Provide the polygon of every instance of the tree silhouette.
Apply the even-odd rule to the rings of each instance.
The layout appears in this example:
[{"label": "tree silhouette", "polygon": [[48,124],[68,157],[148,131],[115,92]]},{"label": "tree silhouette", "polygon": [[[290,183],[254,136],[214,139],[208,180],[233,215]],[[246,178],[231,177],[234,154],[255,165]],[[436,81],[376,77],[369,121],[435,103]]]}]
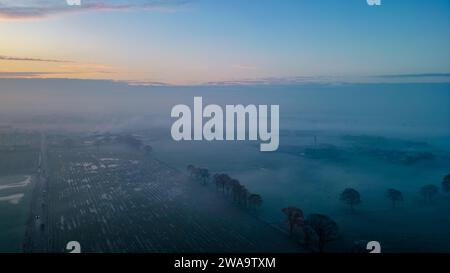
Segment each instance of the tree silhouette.
[{"label": "tree silhouette", "polygon": [[287,220],[289,227],[289,236],[292,236],[293,231],[296,226],[303,226],[304,222],[304,215],[302,210],[296,207],[287,207],[282,209],[282,212],[287,216]]},{"label": "tree silhouette", "polygon": [[205,185],[206,185],[210,177],[210,173],[208,169],[202,168],[200,169],[198,169],[198,176],[201,180],[204,186]]},{"label": "tree silhouette", "polygon": [[213,177],[214,180],[216,185],[216,188],[219,192],[221,190],[224,195],[225,193],[225,188],[227,184],[232,179],[226,174],[215,174]]},{"label": "tree silhouette", "polygon": [[354,212],[354,206],[360,204],[361,202],[361,200],[360,195],[358,191],[352,188],[347,188],[342,192],[340,196],[340,200],[349,205],[351,209],[352,212]]},{"label": "tree silhouette", "polygon": [[240,184],[238,180],[230,178],[225,181],[225,193],[226,195],[232,193],[233,197],[233,201],[235,198],[234,194],[235,190],[235,187],[239,185]]},{"label": "tree silhouette", "polygon": [[446,193],[450,193],[450,174],[446,175],[443,179],[442,184],[442,190]]},{"label": "tree silhouette", "polygon": [[257,209],[260,207],[261,207],[263,200],[262,202],[262,197],[258,194],[250,194],[248,198],[250,208]]},{"label": "tree silhouette", "polygon": [[245,186],[241,185],[241,189],[240,189],[238,201],[239,205],[244,206],[242,207],[247,207],[247,201],[249,194],[249,192]]},{"label": "tree silhouette", "polygon": [[220,174],[216,173],[212,176],[214,182],[216,186],[216,190],[218,191],[223,189],[224,185],[224,181],[223,181],[219,178]]},{"label": "tree silhouette", "polygon": [[308,225],[305,224],[302,229],[304,237],[303,239],[304,247],[306,248],[310,248],[312,242],[318,237],[316,233],[312,227]]},{"label": "tree silhouette", "polygon": [[188,173],[189,171],[189,175],[192,179],[194,176],[195,170],[196,170],[195,166],[191,165],[188,165],[187,168]]},{"label": "tree silhouette", "polygon": [[153,148],[149,145],[145,145],[143,148],[143,149],[146,154],[150,154],[152,152]]},{"label": "tree silhouette", "polygon": [[309,227],[314,231],[317,236],[318,242],[318,246],[320,253],[324,252],[326,244],[336,240],[339,238],[339,229],[337,223],[333,220],[327,216],[322,214],[312,214],[308,216],[304,224]]},{"label": "tree silhouette", "polygon": [[388,189],[385,194],[385,197],[389,199],[392,203],[392,207],[395,208],[397,202],[403,201],[403,197],[402,193],[398,190],[394,189]]},{"label": "tree silhouette", "polygon": [[188,173],[189,171],[189,176],[193,179],[197,180],[201,180],[204,185],[206,184],[210,177],[210,174],[208,169],[200,168],[198,168],[192,165],[188,165],[187,168]]},{"label": "tree silhouette", "polygon": [[140,149],[143,144],[143,142],[139,139],[132,135],[125,135],[118,139],[120,140],[124,143],[130,146],[135,149]]},{"label": "tree silhouette", "polygon": [[[222,191],[225,196],[231,193],[233,202],[244,208],[248,208],[256,210],[262,205],[262,197],[259,195],[250,193],[247,188],[243,185],[236,179],[231,178],[228,174],[219,174],[217,173],[212,176],[214,181],[218,192]],[[203,177],[205,172],[208,175],[206,175],[209,179],[209,171],[205,169],[199,169],[189,164],[188,170],[196,176],[195,173],[199,173],[198,176]]]},{"label": "tree silhouette", "polygon": [[431,203],[432,201],[437,195],[439,191],[438,187],[434,185],[431,184],[423,186],[420,190],[420,192],[426,202]]},{"label": "tree silhouette", "polygon": [[238,180],[234,179],[233,179],[229,182],[231,182],[233,198],[233,202],[239,202],[239,200],[241,193],[242,186]]}]

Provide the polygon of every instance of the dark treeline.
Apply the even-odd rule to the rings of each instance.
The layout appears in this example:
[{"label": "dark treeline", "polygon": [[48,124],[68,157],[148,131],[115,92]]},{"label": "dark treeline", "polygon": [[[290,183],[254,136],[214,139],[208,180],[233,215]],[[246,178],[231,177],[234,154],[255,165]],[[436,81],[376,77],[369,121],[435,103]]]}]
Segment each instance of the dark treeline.
[{"label": "dark treeline", "polygon": [[[226,174],[220,173],[222,174],[217,173],[212,176],[212,179],[216,187],[217,192],[219,192],[234,203],[245,209],[256,211],[260,208],[263,202],[262,198],[259,194],[251,193],[245,186],[241,184],[239,180],[233,178]],[[199,181],[204,185],[208,184],[211,179],[211,175],[208,169],[203,168],[199,168],[192,165],[188,165],[187,169],[192,180],[193,179]]]},{"label": "dark treeline", "polygon": [[[347,188],[341,193],[340,198],[341,201],[350,206],[352,212],[356,211],[355,210],[355,206],[361,204],[362,201],[360,193],[356,190],[352,188]],[[433,184],[428,184],[423,186],[419,190],[419,194],[421,195],[422,199],[425,204],[431,204],[438,198],[439,194],[439,187]],[[400,201],[401,203],[404,199],[403,193],[397,189],[391,188],[386,190],[385,196],[391,203],[394,209]],[[450,194],[450,174],[447,174],[443,179],[441,183],[442,192],[445,194]]]},{"label": "dark treeline", "polygon": [[304,248],[309,250],[323,252],[325,251],[325,246],[329,243],[337,240],[340,238],[339,231],[339,227],[335,221],[328,216],[321,214],[314,213],[305,218],[302,209],[292,206],[281,209],[281,211],[285,214],[287,219],[286,221],[289,228],[289,237],[295,240],[300,241]]},{"label": "dark treeline", "polygon": [[[330,243],[340,239],[339,228],[338,224],[331,218],[327,215],[315,213],[308,215],[306,218],[302,209],[294,206],[290,206],[282,209],[282,213],[286,216],[286,222],[287,232],[292,239],[298,241],[306,250],[324,252],[326,246]],[[241,184],[239,180],[235,179],[224,173],[218,173],[211,176],[209,170],[204,168],[199,168],[192,165],[188,165],[187,169],[191,178],[198,181],[205,185],[212,179],[215,184],[217,192],[221,193],[222,195],[241,207],[255,211],[261,207],[263,200],[259,194],[250,193],[245,186]],[[352,213],[356,212],[354,208],[362,203],[361,193],[353,188],[345,188],[339,197],[340,201],[349,206]],[[419,191],[425,203],[430,204],[438,195],[440,189],[436,185],[430,184],[420,188]],[[397,189],[391,188],[387,189],[384,196],[390,201],[392,208],[396,208],[397,204],[404,200],[403,193]],[[450,193],[450,173],[443,178],[442,187],[443,193]],[[365,244],[357,241],[350,251],[366,252]]]},{"label": "dark treeline", "polygon": [[144,151],[144,152],[148,154],[152,152],[152,147],[149,145],[144,144],[144,142],[136,136],[127,134],[128,135],[120,135],[117,137],[117,141],[125,144],[135,149]]},{"label": "dark treeline", "polygon": [[119,134],[103,133],[105,134],[100,134],[83,138],[77,141],[72,138],[66,138],[63,140],[63,144],[67,149],[71,149],[77,146],[84,145],[84,143],[88,143],[94,145],[99,152],[102,146],[114,143],[120,143],[126,145],[131,148],[137,150],[143,151],[147,154],[151,153],[153,149],[151,146],[146,144],[137,136],[129,134]]},{"label": "dark treeline", "polygon": [[[282,211],[285,215],[290,237],[300,241],[305,248],[314,251],[324,252],[326,244],[340,239],[339,228],[336,222],[328,216],[321,214],[311,214],[305,218],[302,209],[294,206],[290,206],[282,209]],[[355,207],[362,203],[361,195],[356,189],[350,188],[345,188],[339,197],[342,202],[349,206],[352,213],[355,213]],[[432,184],[422,186],[419,190],[425,204],[431,204],[437,197],[439,193],[439,187]],[[403,193],[396,189],[391,188],[386,190],[385,197],[391,202],[392,208],[396,207],[398,203],[404,201]],[[443,193],[450,193],[450,173],[443,178],[442,187]],[[361,247],[352,247],[352,251],[365,251],[365,246],[363,243]]]}]

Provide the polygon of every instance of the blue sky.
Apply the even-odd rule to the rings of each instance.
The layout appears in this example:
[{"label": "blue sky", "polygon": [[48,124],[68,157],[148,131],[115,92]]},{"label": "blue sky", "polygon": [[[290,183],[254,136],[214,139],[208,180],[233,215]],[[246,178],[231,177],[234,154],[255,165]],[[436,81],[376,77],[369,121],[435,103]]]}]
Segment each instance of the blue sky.
[{"label": "blue sky", "polygon": [[[84,1],[81,7],[69,7],[61,0],[0,1],[0,76],[16,73],[37,73],[42,77],[106,78],[139,82],[191,83],[270,79],[285,79],[330,77],[355,78],[382,75],[425,74],[450,73],[450,1],[440,0],[382,0],[382,5],[376,7],[367,5],[366,0],[218,0],[140,1]],[[65,62],[48,62],[44,60],[61,60]]]}]

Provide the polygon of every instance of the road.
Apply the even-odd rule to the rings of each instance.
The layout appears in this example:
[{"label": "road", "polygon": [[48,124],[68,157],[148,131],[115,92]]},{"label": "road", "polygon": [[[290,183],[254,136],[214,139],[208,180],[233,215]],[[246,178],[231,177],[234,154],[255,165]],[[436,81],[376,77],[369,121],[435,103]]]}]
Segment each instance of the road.
[{"label": "road", "polygon": [[27,224],[26,232],[23,247],[24,252],[35,253],[43,253],[47,252],[49,243],[48,239],[49,237],[48,226],[48,206],[47,198],[48,190],[48,179],[47,172],[48,174],[47,163],[47,148],[46,137],[43,132],[41,135],[41,140],[39,160],[39,164],[37,172],[33,177],[32,181],[33,185],[33,190],[29,217]]}]

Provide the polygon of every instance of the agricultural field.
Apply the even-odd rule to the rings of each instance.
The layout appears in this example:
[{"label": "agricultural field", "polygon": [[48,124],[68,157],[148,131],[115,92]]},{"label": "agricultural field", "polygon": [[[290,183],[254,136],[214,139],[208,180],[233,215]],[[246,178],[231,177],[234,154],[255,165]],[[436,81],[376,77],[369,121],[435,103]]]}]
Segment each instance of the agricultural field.
[{"label": "agricultural field", "polygon": [[122,144],[112,143],[98,146],[94,145],[76,145],[70,148],[56,145],[48,147],[48,192],[46,203],[48,210],[48,224],[44,228],[48,235],[48,250],[54,252],[64,252],[68,241],[79,241],[83,252],[223,252],[227,251],[248,252],[296,252],[301,250],[283,234],[249,214],[238,209],[218,196],[213,187],[203,186],[189,179],[186,174],[167,165],[147,153]]},{"label": "agricultural field", "polygon": [[15,132],[2,132],[0,135],[0,252],[21,252],[25,231],[26,223],[29,216],[30,206],[30,201],[32,194],[32,184],[38,165],[39,151],[35,144],[40,140],[35,134],[26,134]]},{"label": "agricultural field", "polygon": [[14,176],[4,176],[0,177],[0,252],[20,252],[21,250],[23,237],[25,233],[25,224],[27,220],[29,210],[32,186],[31,185],[32,176],[26,175],[16,175]]}]

